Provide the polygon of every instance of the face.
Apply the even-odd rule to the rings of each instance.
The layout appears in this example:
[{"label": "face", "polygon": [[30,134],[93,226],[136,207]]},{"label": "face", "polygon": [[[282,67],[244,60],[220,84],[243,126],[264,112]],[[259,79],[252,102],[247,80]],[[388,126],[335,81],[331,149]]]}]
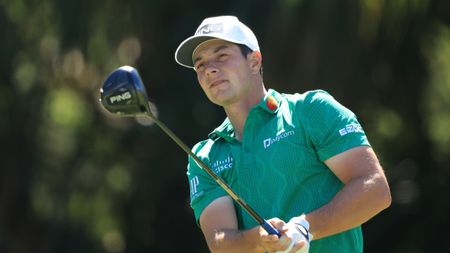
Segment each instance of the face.
[{"label": "face", "polygon": [[245,57],[241,52],[240,48],[236,45],[219,39],[215,39],[203,43],[193,53],[194,68],[196,72],[199,83],[207,96],[212,102],[221,106],[225,107],[243,100],[252,95],[252,92],[258,84],[259,68],[261,62],[259,58],[252,53]]}]

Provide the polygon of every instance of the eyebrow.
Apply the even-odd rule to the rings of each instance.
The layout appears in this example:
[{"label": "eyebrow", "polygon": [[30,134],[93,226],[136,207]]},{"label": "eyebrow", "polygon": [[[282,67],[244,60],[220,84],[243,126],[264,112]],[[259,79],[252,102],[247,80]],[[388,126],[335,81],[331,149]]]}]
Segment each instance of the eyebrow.
[{"label": "eyebrow", "polygon": [[[214,50],[213,53],[216,53],[220,51],[221,50],[225,49],[229,47],[228,45],[221,45],[217,46]],[[197,64],[195,63],[202,59],[203,58],[199,57],[201,56],[197,57],[193,60],[193,65]]]}]

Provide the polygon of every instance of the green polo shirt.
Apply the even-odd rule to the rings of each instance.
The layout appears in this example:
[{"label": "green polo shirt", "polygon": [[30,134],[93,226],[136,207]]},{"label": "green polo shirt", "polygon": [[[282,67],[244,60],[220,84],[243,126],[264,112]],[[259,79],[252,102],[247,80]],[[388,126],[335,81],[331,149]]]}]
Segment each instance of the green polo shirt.
[{"label": "green polo shirt", "polygon": [[[356,146],[370,145],[363,130],[354,113],[340,104],[326,92],[321,90],[312,91],[301,94],[282,94],[270,89],[264,99],[250,111],[244,127],[242,143],[235,139],[233,127],[228,118],[210,134],[208,139],[200,142],[194,146],[193,151],[221,177],[228,183],[233,190],[259,214],[266,219],[277,217],[287,221],[294,216],[310,212],[328,203],[344,185],[323,162],[329,158]],[[187,175],[189,180],[191,204],[197,221],[202,212],[213,200],[226,195],[225,191],[197,165],[193,159],[189,158]],[[348,231],[311,242],[310,253],[343,252],[363,252],[363,243],[361,227],[357,227]],[[239,205],[235,204],[240,229],[246,229],[259,225]]]}]

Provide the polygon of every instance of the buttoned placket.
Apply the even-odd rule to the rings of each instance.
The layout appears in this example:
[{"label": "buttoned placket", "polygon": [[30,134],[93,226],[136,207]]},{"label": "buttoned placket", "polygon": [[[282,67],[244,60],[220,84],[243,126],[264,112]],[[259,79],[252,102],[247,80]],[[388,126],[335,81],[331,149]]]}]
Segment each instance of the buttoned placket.
[{"label": "buttoned placket", "polygon": [[255,108],[251,110],[244,126],[244,132],[242,141],[241,145],[242,145],[241,155],[242,153],[242,161],[243,169],[254,169],[255,163],[255,155],[253,151],[254,147],[255,129],[258,125],[258,121],[260,118],[258,114],[261,113],[260,108]]}]

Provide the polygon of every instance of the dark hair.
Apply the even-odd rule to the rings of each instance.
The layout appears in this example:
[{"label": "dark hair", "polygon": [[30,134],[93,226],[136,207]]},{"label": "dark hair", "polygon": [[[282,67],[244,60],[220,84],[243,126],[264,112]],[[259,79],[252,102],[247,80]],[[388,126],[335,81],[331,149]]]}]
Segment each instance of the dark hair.
[{"label": "dark hair", "polygon": [[242,44],[241,44],[237,44],[240,49],[241,52],[244,57],[245,57],[250,53],[254,51],[252,50],[247,46]]},{"label": "dark hair", "polygon": [[[242,44],[237,44],[237,45],[240,49],[241,52],[244,57],[247,57],[248,54],[254,51],[247,46]],[[261,64],[260,73],[262,77],[263,74],[263,67]]]}]

